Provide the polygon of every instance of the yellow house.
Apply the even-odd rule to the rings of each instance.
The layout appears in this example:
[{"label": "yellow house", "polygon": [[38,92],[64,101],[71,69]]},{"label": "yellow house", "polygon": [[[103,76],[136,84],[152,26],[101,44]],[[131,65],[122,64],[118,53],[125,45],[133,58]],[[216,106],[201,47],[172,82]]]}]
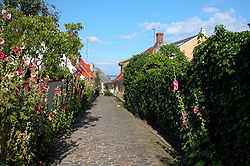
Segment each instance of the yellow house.
[{"label": "yellow house", "polygon": [[[173,44],[177,45],[183,53],[184,53],[188,60],[192,60],[193,58],[193,54],[194,48],[207,39],[208,35],[207,36],[204,28],[201,28],[199,33],[198,34],[172,43]],[[117,78],[113,80],[115,88],[115,95],[122,100],[123,100],[122,96],[124,93],[124,88],[122,82],[125,70],[126,65],[128,64],[131,59],[131,57],[120,62],[119,63],[118,65],[121,66],[121,74],[117,76]],[[163,33],[157,33],[156,36],[156,43],[151,47],[145,51],[144,51],[141,53],[140,54],[156,52],[159,51],[160,47],[167,44],[169,44],[162,40],[164,35]],[[203,37],[199,38],[199,34],[202,34]]]},{"label": "yellow house", "polygon": [[[178,46],[183,53],[184,51],[185,56],[189,59],[187,60],[192,60],[193,58],[193,52],[194,48],[200,44],[201,42],[205,41],[208,36],[206,33],[204,28],[201,28],[199,33],[196,35],[180,40],[173,43],[171,44],[174,44]],[[159,50],[162,45],[166,45],[167,43],[163,41],[163,33],[157,33],[156,36],[156,43],[151,47],[145,51],[144,51],[141,53],[140,54],[156,52]],[[119,66],[121,66],[121,73],[124,73],[125,66],[128,64],[131,58],[128,58],[118,63]],[[199,38],[199,34],[201,34],[204,36],[201,38]]]},{"label": "yellow house", "polygon": [[117,65],[121,66],[121,73],[122,73],[126,72],[124,70],[126,66],[129,62],[131,58],[127,59],[126,59],[118,63],[120,64]]},{"label": "yellow house", "polygon": [[193,54],[194,48],[200,44],[200,43],[205,41],[207,39],[208,35],[207,36],[204,28],[201,28],[200,32],[198,32],[204,36],[200,38],[199,38],[198,34],[194,36],[190,37],[184,39],[173,43],[174,44],[176,44],[185,55],[188,59],[188,60],[192,60],[193,58]]}]

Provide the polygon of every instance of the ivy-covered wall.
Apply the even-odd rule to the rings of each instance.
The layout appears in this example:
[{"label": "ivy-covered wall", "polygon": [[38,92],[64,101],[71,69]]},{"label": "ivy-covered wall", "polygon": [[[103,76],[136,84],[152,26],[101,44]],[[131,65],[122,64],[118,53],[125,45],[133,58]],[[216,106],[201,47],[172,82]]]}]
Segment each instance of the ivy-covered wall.
[{"label": "ivy-covered wall", "polygon": [[139,55],[134,56],[125,69],[124,86],[125,84],[125,105],[131,112],[140,117],[149,121],[154,121],[161,118],[165,123],[165,128],[175,133],[182,141],[182,149],[185,153],[185,162],[190,165],[250,165],[249,145],[250,135],[250,117],[249,112],[250,96],[250,49],[250,32],[229,32],[222,26],[217,26],[214,34],[196,48],[194,52],[194,59],[189,63],[175,45],[171,45],[163,46],[158,53]]}]

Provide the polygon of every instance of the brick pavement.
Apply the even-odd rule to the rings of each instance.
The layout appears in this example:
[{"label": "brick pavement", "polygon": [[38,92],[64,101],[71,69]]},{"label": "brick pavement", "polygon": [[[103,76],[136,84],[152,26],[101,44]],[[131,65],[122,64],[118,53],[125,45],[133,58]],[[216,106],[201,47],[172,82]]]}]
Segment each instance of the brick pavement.
[{"label": "brick pavement", "polygon": [[[55,156],[58,156],[51,165],[52,166],[56,165],[63,166],[118,166],[143,166],[174,165],[174,161],[173,157],[163,149],[159,142],[164,142],[160,136],[158,136],[152,128],[142,121],[136,118],[124,108],[119,107],[112,97],[100,96],[95,101],[92,108],[86,112],[82,119],[78,122],[76,127],[77,129],[61,142],[65,142],[56,150]],[[171,148],[169,144],[164,144],[165,147]]]}]

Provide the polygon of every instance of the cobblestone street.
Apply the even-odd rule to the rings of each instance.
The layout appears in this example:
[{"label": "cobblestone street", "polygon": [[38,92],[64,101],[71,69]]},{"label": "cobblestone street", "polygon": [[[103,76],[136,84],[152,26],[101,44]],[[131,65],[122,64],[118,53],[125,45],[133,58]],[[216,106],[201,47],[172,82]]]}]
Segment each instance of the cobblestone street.
[{"label": "cobblestone street", "polygon": [[137,166],[145,166],[174,165],[174,160],[169,153],[166,152],[162,147],[164,143],[165,148],[171,149],[170,145],[165,142],[161,136],[157,135],[156,131],[155,131],[143,121],[136,118],[124,108],[118,105],[112,97],[102,96],[96,99],[91,109],[86,112],[81,121],[78,122],[75,127],[75,131],[64,139],[64,146],[59,147],[56,151],[56,158],[51,165],[70,166],[81,166],[79,165],[88,166],[96,165],[111,166],[128,166],[132,165]]}]

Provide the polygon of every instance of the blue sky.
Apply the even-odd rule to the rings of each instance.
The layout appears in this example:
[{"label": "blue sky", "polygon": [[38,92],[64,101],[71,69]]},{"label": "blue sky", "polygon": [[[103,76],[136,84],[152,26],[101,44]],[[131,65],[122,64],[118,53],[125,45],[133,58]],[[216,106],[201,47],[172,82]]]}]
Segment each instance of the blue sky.
[{"label": "blue sky", "polygon": [[245,25],[250,22],[250,14],[249,10],[250,4],[250,0],[174,0],[170,1],[164,0],[47,0],[56,6],[60,12],[60,25],[67,23],[74,23],[79,22],[83,24],[84,28],[79,34],[85,46],[81,51],[81,55],[87,63],[94,63],[96,67],[101,68],[105,74],[120,74],[120,69],[117,63],[143,51],[154,45],[154,33],[152,28],[156,28],[156,32],[164,32],[164,40],[170,43],[197,34],[201,27],[205,28],[208,35],[212,35],[215,25],[220,24],[224,24],[230,31],[237,31],[250,30]]}]

